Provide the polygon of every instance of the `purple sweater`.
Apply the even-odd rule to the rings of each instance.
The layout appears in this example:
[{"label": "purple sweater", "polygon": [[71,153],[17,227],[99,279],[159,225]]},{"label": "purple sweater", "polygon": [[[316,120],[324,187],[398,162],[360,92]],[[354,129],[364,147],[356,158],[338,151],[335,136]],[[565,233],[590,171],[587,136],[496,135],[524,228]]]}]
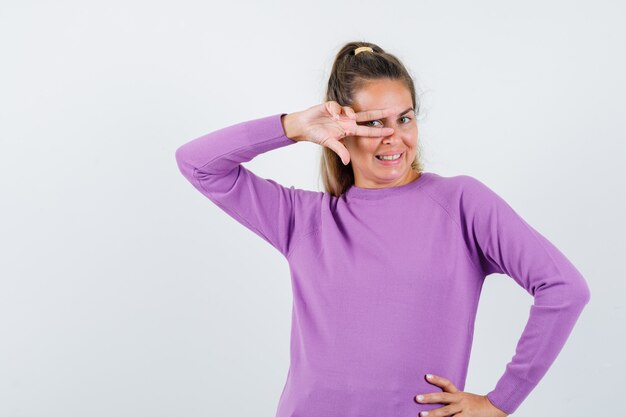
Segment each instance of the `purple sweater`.
[{"label": "purple sweater", "polygon": [[417,180],[402,186],[374,189],[353,186],[338,198],[330,194],[283,186],[272,180],[259,177],[241,164],[264,152],[298,143],[286,137],[279,114],[235,124],[191,140],[175,151],[178,167],[187,180],[213,203],[276,248],[289,262],[293,295],[290,360],[288,376],[278,404],[277,417],[415,417],[420,411],[438,408],[444,403],[417,404],[415,395],[442,390],[425,379],[426,372],[449,378],[459,390],[464,390],[480,293],[486,276],[493,273],[506,274],[535,298],[514,355],[493,389],[486,395],[494,405],[511,415],[545,375],[566,342],[591,293],[584,278],[563,253],[520,217],[501,197],[477,179],[467,175],[447,177],[424,171]]}]

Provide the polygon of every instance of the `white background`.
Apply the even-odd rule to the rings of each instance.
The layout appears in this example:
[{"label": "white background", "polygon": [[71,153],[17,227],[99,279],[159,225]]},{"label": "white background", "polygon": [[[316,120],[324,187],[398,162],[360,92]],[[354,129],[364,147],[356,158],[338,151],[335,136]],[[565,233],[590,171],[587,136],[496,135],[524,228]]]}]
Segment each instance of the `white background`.
[{"label": "white background", "polygon": [[[617,1],[495,1],[299,2],[4,1],[0,6],[0,416],[150,416],[273,416],[288,371],[291,292],[288,264],[277,250],[229,217],[196,191],[179,173],[173,154],[178,146],[205,133],[248,119],[301,110],[321,102],[334,55],[344,43],[355,40],[374,42],[403,61],[416,78],[422,104],[419,128],[426,170],[444,175],[468,174],[477,177],[508,201],[523,217],[562,250],[588,280],[592,296],[563,350],[545,377],[516,412],[516,416],[568,416],[613,415],[626,388],[624,307],[626,107],[625,5]],[[527,319],[532,297],[505,275],[492,275],[484,286],[479,309],[466,391],[483,395],[493,388],[510,358]],[[246,165],[259,175],[301,188],[321,191],[318,167],[321,148],[311,142],[260,155]]]}]

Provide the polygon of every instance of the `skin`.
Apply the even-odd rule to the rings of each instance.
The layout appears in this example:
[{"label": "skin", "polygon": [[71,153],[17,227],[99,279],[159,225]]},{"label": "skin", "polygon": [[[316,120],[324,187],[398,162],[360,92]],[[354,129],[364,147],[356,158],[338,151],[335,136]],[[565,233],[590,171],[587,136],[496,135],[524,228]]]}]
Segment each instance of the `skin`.
[{"label": "skin", "polygon": [[[419,415],[422,417],[444,417],[448,416],[461,417],[505,417],[509,415],[492,404],[486,395],[480,395],[458,390],[454,384],[449,379],[433,374],[427,374],[426,379],[429,383],[433,384],[443,389],[443,392],[436,392],[423,394],[419,394],[415,397],[416,401],[423,404],[432,403],[443,403],[447,405],[427,411],[422,411]],[[419,395],[423,395],[422,399],[418,398]]]},{"label": "skin", "polygon": [[[341,141],[349,152],[355,179],[355,186],[365,188],[378,188],[398,186],[407,184],[419,178],[419,174],[411,168],[411,163],[415,159],[418,136],[418,129],[414,109],[400,116],[405,110],[413,107],[410,91],[402,82],[397,80],[382,79],[369,81],[354,94],[353,102],[350,108],[357,113],[372,109],[393,109],[391,115],[380,119],[356,123],[358,125],[377,128],[386,127],[393,128],[393,133],[389,135],[376,137],[362,136],[347,136]],[[404,151],[399,165],[383,165],[374,155],[397,150]]]}]

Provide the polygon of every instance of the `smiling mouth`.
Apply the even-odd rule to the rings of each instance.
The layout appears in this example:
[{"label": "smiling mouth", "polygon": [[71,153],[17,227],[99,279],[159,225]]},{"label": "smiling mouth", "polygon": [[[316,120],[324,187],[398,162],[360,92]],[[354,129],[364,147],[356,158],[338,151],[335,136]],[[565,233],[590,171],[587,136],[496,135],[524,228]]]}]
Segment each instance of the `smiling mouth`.
[{"label": "smiling mouth", "polygon": [[401,153],[393,155],[389,155],[385,156],[375,155],[375,156],[378,160],[385,161],[392,161],[400,159],[404,154],[404,152]]}]

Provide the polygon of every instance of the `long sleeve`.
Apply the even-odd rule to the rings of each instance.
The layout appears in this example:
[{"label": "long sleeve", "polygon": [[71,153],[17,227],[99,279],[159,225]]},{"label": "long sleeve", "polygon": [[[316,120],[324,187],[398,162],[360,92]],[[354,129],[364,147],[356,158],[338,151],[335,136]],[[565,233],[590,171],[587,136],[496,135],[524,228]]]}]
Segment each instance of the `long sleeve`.
[{"label": "long sleeve", "polygon": [[485,274],[497,273],[509,275],[535,299],[529,313],[529,318],[516,347],[515,353],[496,385],[486,396],[497,407],[509,414],[514,412],[544,376],[562,349],[583,309],[590,299],[590,290],[584,278],[569,260],[550,242],[516,213],[512,207],[492,190],[475,178],[466,175],[469,182],[462,199],[464,222],[473,255]]},{"label": "long sleeve", "polygon": [[264,239],[286,256],[290,249],[294,226],[294,208],[297,188],[283,186],[272,180],[259,177],[242,165],[259,154],[281,147],[297,143],[285,135],[281,117],[285,112],[270,116],[238,123],[201,136],[179,147],[175,155],[178,166],[184,177],[199,191],[237,221]]}]

